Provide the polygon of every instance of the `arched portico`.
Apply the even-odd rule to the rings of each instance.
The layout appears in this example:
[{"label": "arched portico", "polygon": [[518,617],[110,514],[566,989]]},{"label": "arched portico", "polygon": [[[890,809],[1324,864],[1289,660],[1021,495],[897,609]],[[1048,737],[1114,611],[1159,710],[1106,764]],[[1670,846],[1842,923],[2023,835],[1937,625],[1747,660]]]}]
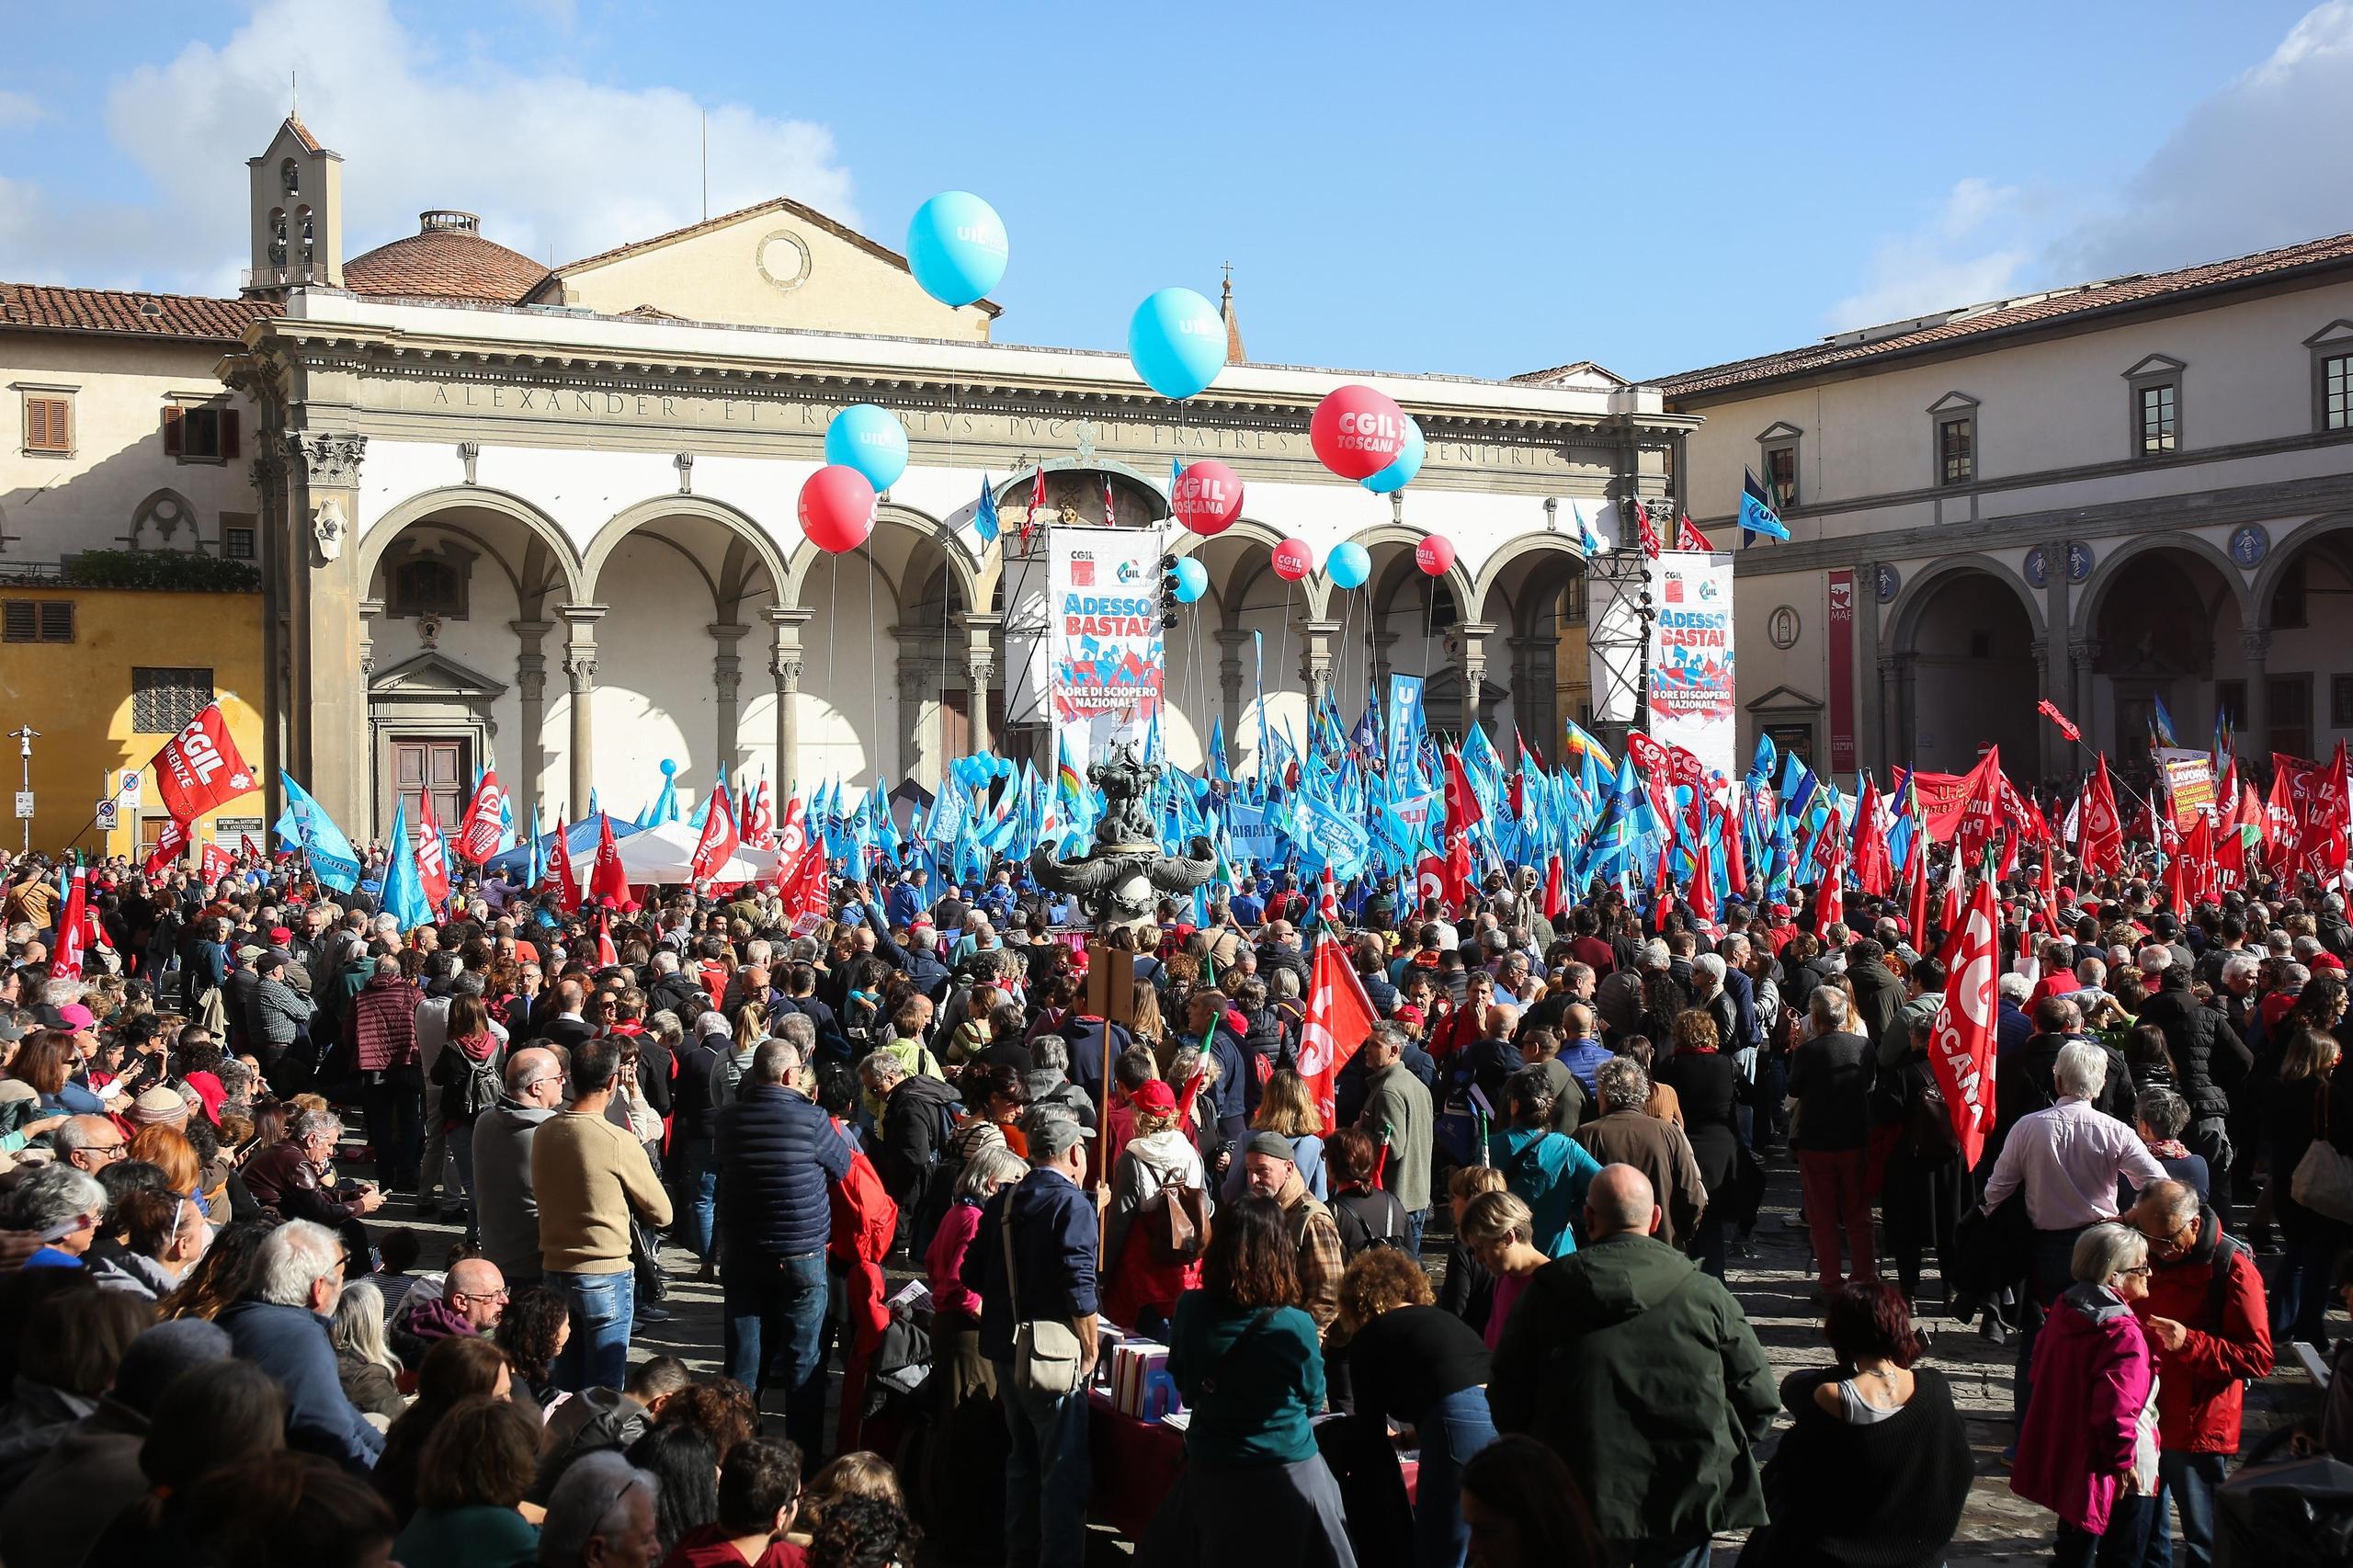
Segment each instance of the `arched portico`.
[{"label": "arched portico", "polygon": [[2033,597],[2018,574],[1989,556],[1972,555],[1950,558],[1920,571],[1891,608],[1881,665],[1882,701],[1889,707],[1887,733],[1897,737],[1896,754],[1938,771],[1961,771],[1974,765],[1984,744],[2000,744],[2006,758],[2037,758],[2036,705],[2043,648],[2041,621]]}]

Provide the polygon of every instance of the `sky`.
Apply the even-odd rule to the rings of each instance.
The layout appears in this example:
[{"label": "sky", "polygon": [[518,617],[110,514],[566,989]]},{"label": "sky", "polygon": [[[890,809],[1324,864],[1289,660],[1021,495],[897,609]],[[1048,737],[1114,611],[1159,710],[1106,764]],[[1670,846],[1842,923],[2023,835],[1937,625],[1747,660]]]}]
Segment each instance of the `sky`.
[{"label": "sky", "polygon": [[428,206],[479,211],[486,235],[550,263],[574,259],[699,218],[704,117],[712,212],[789,193],[900,248],[908,215],[935,190],[969,188],[997,206],[1012,240],[999,340],[1117,350],[1137,301],[1176,283],[1214,297],[1226,263],[1254,360],[1494,377],[1586,358],[1639,379],[1805,344],[1827,333],[2086,278],[2180,266],[2353,228],[2353,1],[2160,0],[1920,6],[1519,3],[1192,6],[684,4],[642,0],[248,0],[210,6],[86,0],[13,21],[0,77],[0,279],[223,293],[245,261],[245,167],[287,110],[291,72],[306,124],[344,157],[347,255],[412,232]]}]

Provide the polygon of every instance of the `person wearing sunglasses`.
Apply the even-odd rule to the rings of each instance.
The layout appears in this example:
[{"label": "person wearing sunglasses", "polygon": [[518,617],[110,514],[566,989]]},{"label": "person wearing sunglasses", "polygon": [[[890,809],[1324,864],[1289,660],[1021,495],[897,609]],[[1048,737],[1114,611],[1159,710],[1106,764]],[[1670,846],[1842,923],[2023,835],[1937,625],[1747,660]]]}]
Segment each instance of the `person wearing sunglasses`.
[{"label": "person wearing sunglasses", "polygon": [[2070,1259],[2072,1283],[2053,1302],[2036,1344],[2033,1368],[2035,1392],[2019,1430],[2011,1490],[2059,1515],[2054,1562],[2065,1568],[2141,1564],[2153,1531],[2158,1473],[2156,1362],[2152,1342],[2134,1309],[2150,1293],[2151,1243],[2133,1226],[2112,1221],[2089,1225],[2076,1240]]}]

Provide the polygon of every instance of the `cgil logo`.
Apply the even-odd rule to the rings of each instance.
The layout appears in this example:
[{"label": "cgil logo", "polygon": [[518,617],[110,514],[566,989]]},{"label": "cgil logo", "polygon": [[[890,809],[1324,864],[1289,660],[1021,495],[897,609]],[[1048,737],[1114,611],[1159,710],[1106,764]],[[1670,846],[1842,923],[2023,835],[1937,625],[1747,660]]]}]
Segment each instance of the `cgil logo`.
[{"label": "cgil logo", "polygon": [[202,722],[199,721],[182,733],[182,744],[189,767],[199,784],[207,783],[225,764]]}]

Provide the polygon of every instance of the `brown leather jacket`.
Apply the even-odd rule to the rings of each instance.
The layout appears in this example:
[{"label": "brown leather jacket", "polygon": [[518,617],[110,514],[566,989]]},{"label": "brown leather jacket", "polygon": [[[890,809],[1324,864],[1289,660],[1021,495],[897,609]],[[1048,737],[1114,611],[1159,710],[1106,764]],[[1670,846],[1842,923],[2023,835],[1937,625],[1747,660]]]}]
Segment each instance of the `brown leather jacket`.
[{"label": "brown leather jacket", "polygon": [[300,1144],[287,1139],[259,1153],[245,1165],[244,1176],[248,1191],[267,1216],[278,1221],[306,1220],[335,1227],[359,1215],[358,1204],[340,1200],[324,1183],[328,1168],[307,1160]]}]

